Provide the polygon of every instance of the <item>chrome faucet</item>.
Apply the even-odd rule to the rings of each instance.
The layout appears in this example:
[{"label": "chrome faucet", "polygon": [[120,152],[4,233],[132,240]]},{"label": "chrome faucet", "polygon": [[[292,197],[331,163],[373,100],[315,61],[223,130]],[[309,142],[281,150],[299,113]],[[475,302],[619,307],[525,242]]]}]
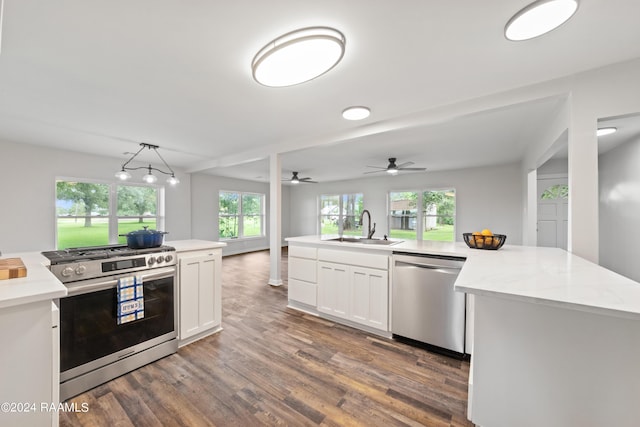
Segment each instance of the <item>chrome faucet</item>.
[{"label": "chrome faucet", "polygon": [[360,223],[363,225],[364,214],[366,213],[368,217],[368,230],[367,239],[371,239],[375,232],[375,229],[376,223],[373,224],[373,229],[371,226],[371,216],[369,211],[365,209],[362,213],[360,219]]}]

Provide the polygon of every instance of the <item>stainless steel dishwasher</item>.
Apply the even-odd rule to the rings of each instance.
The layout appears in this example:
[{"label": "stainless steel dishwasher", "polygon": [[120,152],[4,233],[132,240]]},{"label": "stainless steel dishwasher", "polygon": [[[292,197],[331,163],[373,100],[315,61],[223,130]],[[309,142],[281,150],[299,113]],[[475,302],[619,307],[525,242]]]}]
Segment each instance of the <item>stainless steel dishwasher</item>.
[{"label": "stainless steel dishwasher", "polygon": [[394,336],[407,338],[462,354],[465,354],[465,323],[466,297],[464,293],[454,291],[454,283],[464,263],[464,258],[393,253],[392,315],[392,332]]}]

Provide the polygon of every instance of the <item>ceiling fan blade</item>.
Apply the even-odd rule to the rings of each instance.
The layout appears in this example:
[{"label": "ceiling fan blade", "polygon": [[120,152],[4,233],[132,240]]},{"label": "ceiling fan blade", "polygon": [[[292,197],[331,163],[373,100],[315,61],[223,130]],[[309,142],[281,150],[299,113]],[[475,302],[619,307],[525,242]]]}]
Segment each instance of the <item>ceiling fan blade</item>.
[{"label": "ceiling fan blade", "polygon": [[410,161],[403,163],[399,165],[397,165],[397,169],[402,169],[406,167],[414,164],[414,162]]},{"label": "ceiling fan blade", "polygon": [[378,169],[382,170],[386,170],[387,168],[388,167],[384,167],[374,166],[368,165],[365,167]]},{"label": "ceiling fan blade", "polygon": [[364,174],[368,174],[375,173],[385,172],[387,168],[381,168],[380,170],[364,172]]},{"label": "ceiling fan blade", "polygon": [[427,169],[425,168],[399,168],[399,170],[408,171],[424,171]]},{"label": "ceiling fan blade", "polygon": [[303,183],[317,183],[319,182],[308,180],[301,180],[298,182]]}]

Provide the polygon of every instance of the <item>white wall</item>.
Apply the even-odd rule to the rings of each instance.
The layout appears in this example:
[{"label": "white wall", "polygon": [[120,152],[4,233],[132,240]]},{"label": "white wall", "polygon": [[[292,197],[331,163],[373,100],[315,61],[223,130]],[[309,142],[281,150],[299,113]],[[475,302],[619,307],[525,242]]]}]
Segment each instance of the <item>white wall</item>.
[{"label": "white wall", "polygon": [[640,282],[640,265],[637,259],[640,242],[640,229],[639,225],[640,211],[640,148],[640,137],[634,140],[626,143],[601,155],[599,159],[599,207],[600,213],[599,224],[600,244],[599,248],[600,264],[605,267]]},{"label": "white wall", "polygon": [[322,194],[364,193],[364,208],[371,212],[373,222],[377,223],[376,237],[387,233],[387,194],[391,191],[455,188],[456,192],[456,240],[462,241],[462,233],[477,231],[488,227],[496,233],[507,235],[509,244],[521,244],[521,235],[522,223],[521,219],[522,199],[520,164],[511,164],[480,168],[411,174],[400,174],[396,176],[384,175],[380,177],[305,185],[301,184],[291,189],[290,199],[291,211],[290,236],[318,234],[318,197]]},{"label": "white wall", "polygon": [[[268,219],[269,205],[269,183],[256,182],[215,176],[200,173],[191,175],[191,196],[192,210],[191,214],[192,238],[219,241],[218,202],[219,191],[231,191],[252,192],[265,194],[265,208],[266,218],[265,223],[266,233],[265,237],[233,240],[224,240],[229,245],[223,249],[223,254],[227,255],[251,251],[269,249]],[[282,234],[285,238],[288,232],[289,214],[289,193],[287,186],[283,186],[282,197]]]},{"label": "white wall", "polygon": [[[122,160],[117,158],[103,157],[46,148],[25,144],[0,141],[1,164],[0,172],[0,250],[4,253],[27,251],[55,250],[55,181],[57,177],[84,178],[115,182],[114,174],[119,170]],[[190,176],[175,169],[176,175],[181,181],[177,187],[166,186],[165,195],[165,231],[169,232],[166,238],[175,240],[190,238]]]}]

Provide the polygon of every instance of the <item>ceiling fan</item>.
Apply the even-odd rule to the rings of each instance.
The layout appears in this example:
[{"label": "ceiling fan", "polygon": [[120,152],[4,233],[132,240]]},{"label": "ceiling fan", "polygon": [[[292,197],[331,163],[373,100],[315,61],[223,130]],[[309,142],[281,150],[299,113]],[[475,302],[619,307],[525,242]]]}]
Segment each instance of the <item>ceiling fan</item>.
[{"label": "ceiling fan", "polygon": [[299,178],[298,176],[298,172],[294,171],[293,173],[292,171],[292,177],[289,179],[283,179],[283,181],[290,182],[294,184],[301,183],[318,183],[315,181],[311,181],[311,177]]},{"label": "ceiling fan", "polygon": [[376,173],[385,171],[390,174],[396,174],[400,171],[425,171],[427,168],[415,168],[407,167],[415,163],[410,161],[397,165],[396,162],[397,159],[392,157],[388,159],[390,164],[386,167],[372,166],[366,166],[372,168],[379,169],[374,171],[364,172],[365,174]]}]

